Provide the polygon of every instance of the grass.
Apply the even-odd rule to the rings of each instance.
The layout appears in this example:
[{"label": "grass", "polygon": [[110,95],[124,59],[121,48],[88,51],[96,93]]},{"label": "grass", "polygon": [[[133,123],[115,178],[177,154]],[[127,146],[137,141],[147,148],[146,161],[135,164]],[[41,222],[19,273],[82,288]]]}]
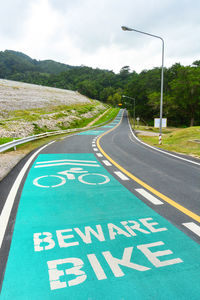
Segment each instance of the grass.
[{"label": "grass", "polygon": [[[42,108],[26,110],[21,110],[10,112],[9,116],[9,120],[19,119],[20,118],[27,121],[33,121],[34,129],[34,134],[39,134],[45,132],[52,131],[54,130],[50,130],[45,126],[41,128],[41,127],[34,123],[35,120],[40,119],[42,115],[54,113],[56,115],[52,116],[59,121],[59,117],[65,116],[72,113],[78,117],[86,113],[94,110],[99,103],[98,101],[91,104],[75,105],[67,106],[65,105],[53,106],[46,108]],[[59,139],[64,136],[69,135],[67,134],[53,136],[37,140],[17,146],[18,150],[28,153],[34,149],[43,145],[50,141],[54,140]],[[75,120],[67,127],[60,122],[59,127],[63,130],[71,128],[81,128],[85,127],[103,113],[103,110],[96,115],[91,118],[82,118]],[[109,121],[114,118],[115,118],[118,113],[119,109],[117,108],[110,108],[106,113],[95,122],[92,126],[97,126],[102,123]],[[0,138],[0,144],[6,143],[13,140],[13,138]],[[11,149],[7,151],[13,151]]]},{"label": "grass", "polygon": [[9,142],[13,141],[13,138],[5,137],[1,138],[0,139],[0,144],[8,143]]},{"label": "grass", "polygon": [[[95,120],[95,118],[101,114],[103,110],[98,114],[91,118],[85,118],[81,116],[89,112],[95,111],[97,106],[100,104],[98,101],[92,101],[88,104],[80,104],[80,103],[72,105],[61,105],[38,108],[26,110],[7,111],[7,119],[0,119],[0,125],[2,128],[9,129],[9,124],[15,121],[22,121],[31,123],[34,127],[33,134],[38,134],[50,131],[54,131],[46,126],[42,127],[38,126],[36,123],[37,120],[41,120],[41,118],[47,119],[58,120],[57,127],[63,130],[71,128],[78,128],[87,126],[91,121]],[[76,120],[68,125],[64,126],[63,122],[58,119],[72,115],[73,115],[81,119],[80,120]],[[3,139],[2,141],[1,143],[3,143]]]},{"label": "grass", "polygon": [[[65,134],[53,136],[48,137],[36,140],[17,146],[17,150],[20,150],[20,152],[27,154],[31,152],[31,151],[44,145],[52,141],[58,140],[58,142],[60,138],[65,137],[71,133],[66,133],[68,134]],[[4,152],[3,153],[9,152],[14,150],[12,149],[10,149]]]},{"label": "grass", "polygon": [[33,135],[42,134],[40,133],[50,132],[54,130],[50,130],[46,127],[48,126],[41,127],[40,128],[37,124],[33,123],[34,128],[33,133]]},{"label": "grass", "polygon": [[[39,147],[53,140],[58,140],[63,137],[65,137],[71,133],[64,133],[66,134],[52,136],[37,140],[33,141],[17,146],[17,150],[19,150],[23,152],[28,153],[34,149]],[[91,118],[83,118],[78,120],[74,120],[67,128],[61,124],[59,126],[62,130],[74,128],[82,128],[87,126],[91,121],[95,120],[98,116],[102,114],[102,110],[100,113],[96,115]],[[53,130],[49,130],[46,126],[42,128],[38,126],[39,125],[33,123],[35,128],[34,129],[34,134],[38,134],[50,131],[54,131]],[[13,138],[0,138],[0,144],[6,143],[10,141],[13,141]],[[81,114],[91,111],[91,107],[89,105],[88,108],[80,108],[79,113],[81,112]],[[5,152],[13,151],[13,149],[10,149]],[[70,107],[70,112],[72,108],[72,107]],[[73,110],[75,108],[73,105]],[[107,114],[109,116],[112,114]],[[109,118],[108,120],[110,120],[110,117]],[[112,113],[113,116],[113,111]]]},{"label": "grass", "polygon": [[[158,147],[166,150],[175,152],[188,155],[195,157],[200,158],[200,126],[194,126],[196,127],[180,128],[174,128],[164,129],[163,132],[162,141],[162,145],[158,145],[158,136],[146,136],[140,135],[139,138],[146,143],[150,145]],[[145,130],[146,132],[146,129],[142,129]]]},{"label": "grass", "polygon": [[[147,131],[152,132],[159,133],[160,129],[159,131],[159,128],[156,128],[148,126],[141,126],[143,125],[137,126],[136,124],[135,129],[136,130]],[[165,134],[167,134],[172,132],[177,128],[162,128],[162,132]]]},{"label": "grass", "polygon": [[106,113],[93,124],[93,126],[95,126],[108,121],[114,119],[117,115],[119,111],[119,108],[110,108],[107,113]]},{"label": "grass", "polygon": [[57,119],[71,113],[71,111],[75,110],[76,114],[80,115],[96,109],[97,104],[95,103],[93,104],[78,104],[67,106],[68,105],[63,105],[53,106],[53,105],[46,107],[33,109],[25,110],[19,110],[11,111],[7,112],[8,116],[9,117],[5,120],[0,120],[0,122],[11,121],[19,120],[20,119],[24,121],[28,121],[28,122],[37,120],[46,115],[54,113],[55,114],[54,118]]},{"label": "grass", "polygon": [[[66,134],[48,137],[30,142],[28,143],[17,146],[17,149],[19,149],[28,153],[34,149],[39,147],[53,140],[58,140],[63,137],[65,137],[68,135],[70,135],[70,133]],[[93,126],[95,126],[104,122],[109,121],[114,118],[115,118],[118,113],[119,109],[117,108],[110,108],[107,113],[102,116],[97,122],[92,125]],[[86,126],[92,121],[98,117],[98,115],[96,115],[92,118],[79,120],[75,120],[74,122],[70,124],[70,128],[82,128]],[[102,114],[102,112],[98,114]]]}]

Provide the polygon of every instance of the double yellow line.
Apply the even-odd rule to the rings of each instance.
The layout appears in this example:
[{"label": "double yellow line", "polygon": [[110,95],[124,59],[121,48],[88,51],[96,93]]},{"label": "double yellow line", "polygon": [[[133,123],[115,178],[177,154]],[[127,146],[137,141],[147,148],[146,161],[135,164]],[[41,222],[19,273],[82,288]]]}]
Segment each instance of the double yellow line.
[{"label": "double yellow line", "polygon": [[194,213],[176,202],[175,201],[156,190],[141,180],[125,169],[111,158],[102,148],[100,145],[100,142],[101,138],[115,129],[121,124],[122,118],[121,121],[114,127],[108,131],[102,134],[97,140],[97,146],[101,153],[114,165],[125,174],[134,181],[136,182],[149,191],[160,198],[186,215],[190,217],[194,220],[200,223],[200,216]]}]

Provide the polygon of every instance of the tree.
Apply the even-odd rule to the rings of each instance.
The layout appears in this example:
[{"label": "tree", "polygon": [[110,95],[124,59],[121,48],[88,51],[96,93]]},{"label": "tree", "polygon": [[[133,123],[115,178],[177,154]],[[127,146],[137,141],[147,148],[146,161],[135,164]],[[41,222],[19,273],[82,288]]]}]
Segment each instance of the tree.
[{"label": "tree", "polygon": [[107,88],[103,88],[100,93],[99,98],[101,101],[107,102],[108,98],[110,97],[108,96],[113,96],[114,92],[115,94],[115,89],[112,87],[105,87]]},{"label": "tree", "polygon": [[117,106],[121,101],[122,94],[122,90],[120,89],[118,89],[114,94],[109,96],[108,99],[108,103],[114,106]]},{"label": "tree", "polygon": [[200,60],[197,60],[193,62],[192,65],[193,66],[195,66],[200,67]]},{"label": "tree", "polygon": [[97,90],[94,82],[87,80],[83,80],[85,81],[82,81],[77,85],[78,89],[79,92],[82,93],[82,94],[94,99],[97,98]]},{"label": "tree", "polygon": [[196,118],[199,116],[200,106],[200,80],[199,82],[200,74],[200,68],[192,67],[181,67],[178,72],[177,77],[177,78],[173,80],[170,84],[172,91],[173,97],[175,101],[177,108],[177,110],[181,111],[186,116],[187,120],[186,119],[187,123],[190,119],[190,126],[193,126]]}]

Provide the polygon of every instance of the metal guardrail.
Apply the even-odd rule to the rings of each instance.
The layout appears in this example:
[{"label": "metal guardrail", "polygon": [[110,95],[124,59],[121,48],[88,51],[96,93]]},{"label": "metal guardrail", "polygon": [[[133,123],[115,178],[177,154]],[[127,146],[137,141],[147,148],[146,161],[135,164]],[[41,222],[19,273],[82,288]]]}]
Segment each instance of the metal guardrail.
[{"label": "metal guardrail", "polygon": [[35,140],[43,138],[50,136],[62,134],[74,132],[80,131],[84,131],[96,128],[104,125],[110,122],[112,119],[109,120],[103,123],[99,124],[95,126],[80,128],[71,129],[54,131],[50,132],[40,133],[42,134],[34,135],[30,136],[16,140],[0,145],[0,153],[10,149],[13,148],[16,150],[16,146]]}]

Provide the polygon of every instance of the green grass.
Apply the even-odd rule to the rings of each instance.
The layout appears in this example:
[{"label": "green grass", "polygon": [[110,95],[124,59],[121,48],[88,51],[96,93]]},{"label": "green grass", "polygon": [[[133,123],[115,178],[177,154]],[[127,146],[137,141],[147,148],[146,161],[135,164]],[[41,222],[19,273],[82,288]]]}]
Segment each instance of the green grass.
[{"label": "green grass", "polygon": [[[25,118],[28,122],[29,120],[33,121],[33,119],[28,117],[32,115],[36,115],[34,119],[39,119],[43,115],[47,113],[58,113],[55,115],[55,119],[58,119],[64,115],[66,116],[67,112],[69,115],[73,109],[77,113],[72,113],[78,117],[83,114],[93,110],[95,110],[96,106],[99,105],[99,102],[94,102],[94,104],[80,105],[65,106],[63,105],[53,107],[37,109],[33,109],[26,111],[19,111],[11,112],[10,117],[17,118]],[[23,151],[27,153],[36,148],[52,140],[59,139],[63,136],[69,135],[64,133],[63,135],[59,135],[45,138],[27,143],[17,146],[17,149]],[[62,124],[62,122],[58,123],[59,126],[62,130],[74,128],[81,128],[85,127],[103,113],[103,110],[96,115],[91,118],[82,118],[78,120],[75,120],[67,127]],[[108,121],[116,116],[119,110],[118,108],[110,108],[102,118],[101,118],[94,124],[92,126]],[[41,128],[33,122],[34,130],[33,134],[38,134],[50,131],[54,130],[50,130],[45,126]],[[0,144],[6,143],[13,140],[13,138],[0,138]],[[11,149],[7,151],[13,151]]]},{"label": "green grass", "polygon": [[93,126],[95,126],[108,121],[114,119],[117,115],[119,111],[119,108],[110,108],[104,115],[93,124]]},{"label": "green grass", "polygon": [[163,131],[162,141],[162,145],[158,145],[158,137],[144,136],[140,135],[139,138],[146,143],[163,149],[175,152],[193,156],[200,158],[200,126],[196,126],[194,127],[190,127],[182,129],[178,128],[173,128],[168,130],[171,132],[165,133],[167,132]]},{"label": "green grass", "polygon": [[48,126],[41,127],[40,128],[37,124],[33,123],[34,128],[33,133],[33,135],[42,134],[40,133],[50,132],[54,130],[50,130],[46,127]]},{"label": "green grass", "polygon": [[[156,128],[148,126],[139,126],[139,128],[136,124],[135,129],[135,130],[139,130],[152,132],[159,133],[160,129],[158,128]],[[173,132],[174,128],[162,128],[162,132],[166,134],[169,133]]]},{"label": "green grass", "polygon": [[9,142],[13,141],[13,138],[5,137],[1,138],[0,139],[0,144],[8,143]]},{"label": "green grass", "polygon": [[[49,142],[61,139],[62,137],[66,137],[66,136],[71,134],[69,133],[64,133],[66,134],[52,136],[36,140],[23,144],[17,146],[17,150],[18,150],[23,153],[26,154],[30,153],[31,151],[48,143]],[[5,153],[13,151],[13,148],[3,152],[4,153]]]},{"label": "green grass", "polygon": [[[58,120],[58,127],[63,130],[71,128],[78,128],[87,126],[87,125],[103,112],[103,110],[98,114],[91,118],[83,118],[82,115],[89,112],[95,111],[97,106],[100,104],[98,101],[92,101],[92,103],[84,104],[64,105],[51,106],[26,110],[19,110],[11,111],[7,112],[7,119],[0,120],[0,127],[7,129],[9,126],[9,122],[17,121],[32,122],[34,128],[33,133],[34,135],[46,132],[53,131],[46,127],[47,126],[41,127],[38,126],[35,121],[39,120],[42,118],[50,118]],[[59,119],[68,115],[73,115],[82,119],[76,120],[68,126],[64,126],[64,125]],[[2,144],[7,142],[7,140],[2,140]]]},{"label": "green grass", "polygon": [[[39,147],[53,140],[58,140],[63,137],[65,137],[68,135],[70,135],[70,133],[64,133],[66,134],[52,136],[29,142],[21,145],[17,146],[17,150],[19,150],[25,153],[28,153],[34,149]],[[101,112],[97,115],[94,116],[94,117],[86,119],[87,118],[84,118],[80,120],[76,120],[70,124],[70,128],[69,126],[67,129],[71,128],[81,128],[85,127],[92,121],[97,118],[98,115],[102,114],[102,112]],[[35,127],[34,134],[37,134],[45,132],[49,131],[46,129],[48,128],[41,128],[35,124]],[[9,140],[1,143],[2,144],[12,140],[14,139],[10,138],[2,138],[2,141],[4,140],[3,139],[9,139]],[[67,127],[61,126],[59,127],[63,130],[65,130],[66,128]],[[5,152],[13,151],[13,149],[10,149]],[[1,142],[1,138],[0,141]]]},{"label": "green grass", "polygon": [[54,118],[57,119],[61,117],[66,116],[66,114],[70,114],[72,110],[75,110],[78,115],[80,115],[88,112],[94,110],[97,105],[96,103],[92,104],[79,104],[67,106],[67,105],[50,106],[42,108],[33,109],[25,110],[18,110],[7,112],[8,116],[9,117],[5,120],[0,120],[0,122],[20,120],[31,122],[31,121],[35,121],[39,119],[41,119],[42,116],[50,114],[55,113],[55,114]]},{"label": "green grass", "polygon": [[[155,128],[151,126],[149,126],[141,125],[141,122],[139,122],[139,127],[137,124],[137,120],[135,123],[135,130],[138,131],[136,130],[147,131],[152,132],[159,133],[160,129],[159,128]],[[171,128],[162,128],[162,132],[166,134],[169,133],[173,132],[176,128],[175,128],[169,127]],[[129,117],[130,122],[132,126],[133,129],[133,119]]]}]

